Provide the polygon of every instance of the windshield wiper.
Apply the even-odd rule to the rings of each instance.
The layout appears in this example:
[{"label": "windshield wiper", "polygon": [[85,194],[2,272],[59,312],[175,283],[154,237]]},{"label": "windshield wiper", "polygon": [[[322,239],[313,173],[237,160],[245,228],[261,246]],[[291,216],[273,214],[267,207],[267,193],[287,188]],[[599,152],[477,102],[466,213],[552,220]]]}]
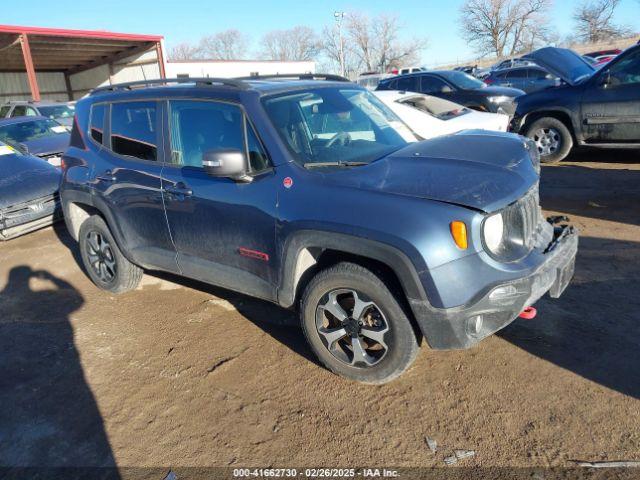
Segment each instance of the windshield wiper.
[{"label": "windshield wiper", "polygon": [[305,163],[305,167],[308,168],[322,167],[333,166],[346,167],[361,166],[368,165],[368,162],[344,161],[337,161],[333,162],[311,162]]}]

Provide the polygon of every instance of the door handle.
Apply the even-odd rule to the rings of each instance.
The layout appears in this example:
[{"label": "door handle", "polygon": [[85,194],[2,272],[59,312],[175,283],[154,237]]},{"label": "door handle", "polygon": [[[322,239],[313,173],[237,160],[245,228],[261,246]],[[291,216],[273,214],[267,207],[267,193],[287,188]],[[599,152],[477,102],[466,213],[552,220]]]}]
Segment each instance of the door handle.
[{"label": "door handle", "polygon": [[174,195],[183,197],[187,197],[192,195],[192,189],[188,187],[182,182],[178,182],[177,184],[168,186],[163,189],[167,192]]},{"label": "door handle", "polygon": [[112,182],[116,181],[116,177],[115,176],[112,172],[111,170],[107,170],[102,174],[95,177],[97,180],[105,182]]}]

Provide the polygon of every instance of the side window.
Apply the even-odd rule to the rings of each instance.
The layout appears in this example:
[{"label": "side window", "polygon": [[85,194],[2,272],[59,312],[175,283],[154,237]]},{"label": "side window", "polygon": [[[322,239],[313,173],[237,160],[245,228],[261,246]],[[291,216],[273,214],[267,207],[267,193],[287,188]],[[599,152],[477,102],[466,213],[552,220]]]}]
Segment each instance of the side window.
[{"label": "side window", "polygon": [[173,164],[198,168],[202,167],[203,154],[210,150],[230,148],[245,151],[244,136],[243,114],[240,108],[234,105],[223,103],[200,101],[177,100],[169,102],[171,145],[171,160]]},{"label": "side window", "polygon": [[16,105],[11,115],[11,117],[16,117],[25,116],[26,114],[26,106],[22,105]]},{"label": "side window", "polygon": [[397,81],[397,90],[416,92],[418,91],[418,85],[419,77],[415,76],[400,78]]},{"label": "side window", "polygon": [[429,94],[432,93],[437,93],[441,92],[443,88],[446,84],[441,80],[435,77],[428,75],[422,76],[421,81],[421,92]]},{"label": "side window", "polygon": [[97,143],[102,144],[103,140],[104,122],[106,106],[105,104],[100,104],[96,105],[93,105],[91,109],[90,123],[89,127],[90,135]]},{"label": "side window", "polygon": [[526,79],[527,77],[527,73],[526,69],[516,69],[518,70],[513,70],[508,73],[507,78],[512,79]]},{"label": "side window", "polygon": [[115,153],[126,156],[153,161],[157,160],[156,121],[156,102],[125,102],[123,103],[113,103],[111,107],[111,148]]},{"label": "side window", "polygon": [[26,112],[26,116],[38,116],[38,112],[33,108],[31,107],[27,107]]},{"label": "side window", "polygon": [[609,69],[613,85],[640,84],[640,50],[636,50],[636,52],[628,56],[614,65]]},{"label": "side window", "polygon": [[267,155],[259,141],[255,132],[249,123],[245,118],[247,134],[247,146],[249,158],[249,163],[251,172],[259,172],[266,169],[270,166]]},{"label": "side window", "polygon": [[2,106],[4,107],[0,108],[0,118],[5,118],[9,111],[10,111],[11,107],[7,105],[8,106]]},{"label": "side window", "polygon": [[536,69],[529,69],[529,79],[536,80],[543,80],[548,78],[549,74],[546,72],[542,70]]}]

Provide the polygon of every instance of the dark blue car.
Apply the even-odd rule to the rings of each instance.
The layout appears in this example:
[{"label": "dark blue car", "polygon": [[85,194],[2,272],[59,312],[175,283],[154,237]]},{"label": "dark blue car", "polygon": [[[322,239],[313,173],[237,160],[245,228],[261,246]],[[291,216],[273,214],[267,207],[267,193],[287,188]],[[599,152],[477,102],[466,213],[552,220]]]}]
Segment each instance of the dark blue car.
[{"label": "dark blue car", "polygon": [[77,241],[86,271],[98,287],[115,293],[135,289],[144,269],[163,270],[261,298],[298,311],[307,340],[323,364],[336,373],[367,383],[384,383],[401,374],[414,361],[422,335],[433,349],[466,349],[507,325],[547,292],[558,298],[572,278],[578,239],[571,226],[543,219],[538,200],[539,158],[533,143],[517,135],[471,131],[419,142],[407,126],[368,91],[352,83],[329,77],[319,80],[306,75],[298,79],[219,80],[215,79],[161,81],[102,88],[77,104],[77,119],[69,150],[64,154],[61,196],[68,229]]},{"label": "dark blue car", "polygon": [[540,67],[534,66],[521,67],[505,69],[492,72],[484,81],[487,85],[505,87],[511,87],[519,89],[529,93],[553,87],[559,86],[562,82],[559,78]]},{"label": "dark blue car", "polygon": [[41,158],[54,166],[60,166],[62,154],[69,145],[70,135],[68,128],[54,120],[44,117],[15,117],[17,118],[0,119],[0,141],[16,146],[23,151]]},{"label": "dark blue car", "polygon": [[48,226],[61,217],[61,211],[59,207],[58,189],[61,175],[60,170],[35,157],[23,154],[18,150],[0,141],[0,240],[7,240],[32,231]]}]

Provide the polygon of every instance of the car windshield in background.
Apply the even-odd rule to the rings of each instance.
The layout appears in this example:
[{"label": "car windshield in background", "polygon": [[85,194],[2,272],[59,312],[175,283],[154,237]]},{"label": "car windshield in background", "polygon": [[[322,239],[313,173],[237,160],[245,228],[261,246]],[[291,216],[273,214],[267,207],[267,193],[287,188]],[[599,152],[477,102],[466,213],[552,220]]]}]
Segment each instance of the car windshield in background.
[{"label": "car windshield in background", "polygon": [[487,87],[485,83],[466,73],[458,71],[448,71],[441,73],[442,77],[452,83],[457,87],[464,90],[470,90]]},{"label": "car windshield in background", "polygon": [[40,106],[39,109],[41,115],[52,119],[68,118],[72,118],[75,113],[75,108],[71,106],[65,105],[57,105],[55,106]]},{"label": "car windshield in background", "polygon": [[64,133],[68,133],[67,129],[53,120],[45,119],[36,120],[0,126],[0,141],[8,143],[22,143],[41,138],[49,137]]},{"label": "car windshield in background", "polygon": [[307,166],[326,164],[366,164],[385,156],[417,140],[409,128],[390,110],[368,91],[359,89],[329,88],[319,88],[264,99],[265,108],[273,124],[284,142],[297,161]]}]

